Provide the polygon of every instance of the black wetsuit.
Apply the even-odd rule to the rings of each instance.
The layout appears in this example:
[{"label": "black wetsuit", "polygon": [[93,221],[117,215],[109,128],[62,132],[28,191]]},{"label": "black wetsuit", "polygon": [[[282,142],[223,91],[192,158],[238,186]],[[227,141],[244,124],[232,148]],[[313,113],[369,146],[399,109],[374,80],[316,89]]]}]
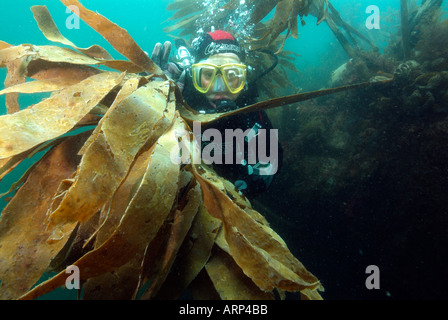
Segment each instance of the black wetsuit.
[{"label": "black wetsuit", "polygon": [[[201,126],[202,132],[210,128],[216,129],[221,133],[223,145],[222,143],[223,164],[219,164],[213,163],[212,167],[219,174],[233,183],[250,199],[267,190],[275,174],[279,171],[282,161],[282,149],[277,136],[272,140],[277,146],[276,155],[270,154],[271,146],[271,138],[273,126],[267,115],[263,110],[255,112],[226,117],[206,125]],[[244,162],[236,163],[238,151],[243,147],[234,140],[233,149],[229,151],[228,142],[224,140],[226,129],[230,129],[235,130],[240,129],[244,132],[249,129],[254,129],[253,133],[261,132],[260,129],[265,129],[266,135],[257,135],[252,139],[256,139],[256,148],[249,148],[249,139],[246,138],[244,142]],[[183,96],[189,106],[198,111],[206,113],[215,112],[222,112],[222,109],[217,111],[211,107],[204,95],[197,92],[193,86],[189,77],[187,77],[183,93]],[[258,156],[260,142],[266,146],[266,152],[262,154],[276,158],[276,171],[272,174],[260,173],[256,165],[260,160]],[[249,90],[242,93],[238,99],[233,103],[233,108],[241,108],[256,103],[257,93],[253,87]],[[225,152],[232,152],[233,156],[233,164],[229,164],[224,158]],[[206,146],[214,141],[207,142],[201,139],[203,152]],[[255,156],[255,163],[253,160]]]}]

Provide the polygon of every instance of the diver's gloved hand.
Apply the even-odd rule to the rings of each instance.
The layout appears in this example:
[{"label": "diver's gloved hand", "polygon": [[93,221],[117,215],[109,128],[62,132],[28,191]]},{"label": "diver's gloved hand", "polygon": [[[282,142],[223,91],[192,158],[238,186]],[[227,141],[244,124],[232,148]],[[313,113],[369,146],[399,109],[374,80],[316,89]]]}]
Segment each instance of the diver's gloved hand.
[{"label": "diver's gloved hand", "polygon": [[185,79],[185,74],[183,68],[178,64],[173,62],[169,62],[169,56],[171,51],[172,45],[170,41],[166,41],[163,45],[160,43],[156,43],[156,44],[151,55],[151,60],[153,60],[162,70],[170,79],[176,80],[177,83],[182,92]]}]

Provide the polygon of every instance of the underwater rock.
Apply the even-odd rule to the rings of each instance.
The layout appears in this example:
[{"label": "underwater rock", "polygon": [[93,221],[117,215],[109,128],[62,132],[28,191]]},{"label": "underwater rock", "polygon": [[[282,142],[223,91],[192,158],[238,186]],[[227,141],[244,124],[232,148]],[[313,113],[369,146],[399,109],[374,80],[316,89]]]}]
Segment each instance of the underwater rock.
[{"label": "underwater rock", "polygon": [[404,106],[411,110],[418,110],[417,114],[424,112],[445,112],[447,106],[445,97],[447,92],[448,84],[448,71],[442,71],[440,72],[428,72],[420,75],[414,80],[413,84],[409,86],[407,90],[413,90],[409,96],[403,95]]},{"label": "underwater rock", "polygon": [[410,102],[415,105],[420,105],[423,100],[423,99],[422,95],[418,89],[417,89],[413,91],[413,92],[409,98]]},{"label": "underwater rock", "polygon": [[448,65],[447,61],[448,53],[448,23],[445,22],[441,23],[425,23],[420,26],[421,30],[419,40],[416,44],[415,48],[418,50],[418,55],[416,55],[416,59],[427,67],[429,71],[434,71],[447,70]]},{"label": "underwater rock", "polygon": [[426,87],[429,89],[434,89],[440,86],[442,82],[443,80],[444,82],[444,75],[442,71],[441,73],[437,73],[429,79],[429,80]]},{"label": "underwater rock", "polygon": [[429,63],[429,65],[430,69],[435,70],[448,70],[448,62],[447,58],[437,58]]},{"label": "underwater rock", "polygon": [[443,96],[441,100],[441,104],[445,106],[446,109],[448,105],[448,91],[446,91]]},{"label": "underwater rock", "polygon": [[378,78],[375,80],[379,81],[392,78],[392,73],[396,64],[394,59],[381,54],[377,52],[367,52],[361,51],[358,56],[349,60],[335,69],[332,73],[329,83],[330,86],[335,86],[348,83],[350,84],[358,82],[368,81],[376,76],[384,76],[384,78]]},{"label": "underwater rock", "polygon": [[339,150],[343,150],[346,149],[350,139],[350,135],[348,133],[341,130],[335,130],[332,136],[329,141],[329,145],[334,148]]},{"label": "underwater rock", "polygon": [[424,99],[425,99],[425,103],[422,105],[421,110],[426,110],[433,106],[435,102],[435,99],[433,95],[430,91],[426,91]]},{"label": "underwater rock", "polygon": [[405,62],[398,65],[393,74],[394,74],[394,78],[399,81],[409,81],[415,74],[419,72],[419,69],[420,65],[417,61],[413,60],[409,60]]},{"label": "underwater rock", "polygon": [[350,59],[350,60],[344,63],[334,70],[331,75],[330,84],[329,83],[330,87],[332,87],[337,86],[344,83],[344,79],[343,78],[345,73],[347,69],[347,64],[351,62],[352,59]]}]

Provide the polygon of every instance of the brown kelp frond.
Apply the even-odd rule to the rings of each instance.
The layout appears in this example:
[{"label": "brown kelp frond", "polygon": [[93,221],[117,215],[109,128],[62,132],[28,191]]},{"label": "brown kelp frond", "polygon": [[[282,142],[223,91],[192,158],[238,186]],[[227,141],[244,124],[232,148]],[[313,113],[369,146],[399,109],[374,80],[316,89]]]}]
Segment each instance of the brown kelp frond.
[{"label": "brown kelp frond", "polygon": [[[125,177],[134,158],[147,141],[156,141],[158,136],[173,122],[175,104],[166,102],[170,94],[170,87],[168,82],[154,82],[152,86],[145,86],[138,89],[108,111],[99,124],[99,130],[85,150],[74,184],[68,191],[58,208],[51,213],[49,217],[50,226],[56,228],[67,223],[86,220],[104,205]],[[95,185],[91,184],[93,172]],[[83,202],[78,201],[83,198]]]},{"label": "brown kelp frond", "polygon": [[[45,151],[47,149],[49,149],[60,143],[68,137],[64,136],[54,140],[43,143],[38,146],[20,154],[4,160],[10,160],[4,164],[6,165],[0,167],[0,182],[2,177],[7,174],[11,171],[26,158],[31,158],[37,154],[37,153]],[[30,174],[34,169],[38,165],[39,161],[37,161],[27,169],[17,181],[12,184],[9,190],[1,194],[0,193],[0,198],[1,198],[19,188],[27,179]]]},{"label": "brown kelp frond", "polygon": [[[3,49],[10,47],[12,47],[12,45],[0,40],[0,50]],[[3,66],[0,65],[2,68]]]},{"label": "brown kelp frond", "polygon": [[113,60],[112,56],[103,48],[97,45],[94,45],[88,48],[84,49],[78,47],[69,40],[64,37],[60,32],[53,20],[46,6],[32,6],[31,9],[33,13],[35,19],[40,29],[44,35],[48,40],[56,42],[73,47],[75,49],[93,58],[108,60]]},{"label": "brown kelp frond", "polygon": [[[170,152],[177,142],[175,135],[176,126],[183,125],[178,118],[175,124],[154,143],[150,151],[142,154],[149,160],[135,192],[132,196],[117,227],[107,240],[72,264],[83,270],[81,277],[84,280],[102,275],[118,268],[132,261],[140,266],[147,246],[156,235],[171,210],[176,195],[179,171],[179,165],[167,160],[170,156]],[[22,297],[24,299],[35,298],[65,283],[66,277],[65,272],[61,272],[53,278],[41,284]]]},{"label": "brown kelp frond", "polygon": [[62,3],[68,7],[75,6],[78,8],[80,18],[101,35],[119,52],[126,57],[132,62],[146,71],[166,79],[166,77],[162,71],[146,54],[138,45],[128,33],[127,31],[118,26],[99,14],[87,9],[77,0],[61,0]]},{"label": "brown kelp frond", "polygon": [[322,288],[319,281],[310,273],[304,267],[289,251],[279,236],[268,226],[255,220],[250,213],[240,207],[226,195],[225,185],[213,172],[203,167],[197,168],[193,166],[193,173],[200,183],[203,191],[204,203],[207,210],[212,216],[222,221],[224,229],[224,233],[230,254],[241,269],[262,291],[271,291],[275,288],[288,291],[301,291],[307,288],[313,290]]},{"label": "brown kelp frond", "polygon": [[106,72],[88,78],[75,85],[69,87],[60,91],[49,98],[31,107],[9,115],[0,116],[0,159],[11,157],[27,150],[43,142],[53,139],[62,135],[70,130],[118,84],[124,76],[117,73],[112,73]]},{"label": "brown kelp frond", "polygon": [[[102,71],[92,66],[97,65],[105,65],[120,70],[128,70],[135,71],[136,67],[133,63],[126,61],[97,60],[80,53],[67,48],[62,48],[55,46],[44,46],[20,45],[18,46],[13,46],[0,50],[0,64],[7,67],[7,77],[5,84],[6,90],[2,91],[7,97],[7,103],[8,113],[14,113],[20,110],[18,103],[18,95],[23,89],[23,93],[32,92],[37,92],[52,91],[61,89],[67,86],[75,84],[101,72]],[[26,78],[48,81],[38,84],[26,84]],[[142,71],[139,67],[137,71]],[[37,87],[40,86],[40,91]]]},{"label": "brown kelp frond", "polygon": [[15,299],[26,292],[38,280],[49,265],[51,261],[64,246],[76,224],[66,225],[63,230],[57,243],[48,243],[47,240],[50,234],[45,230],[46,213],[52,202],[61,180],[69,178],[76,169],[79,159],[77,154],[87,135],[70,137],[46,154],[30,174],[28,178],[1,214],[0,229],[0,277],[2,284],[0,295],[1,299]]},{"label": "brown kelp frond", "polygon": [[194,219],[193,223],[180,248],[176,259],[163,285],[158,292],[154,296],[152,292],[145,293],[142,297],[144,299],[156,298],[157,299],[177,299],[187,288],[191,288],[195,280],[204,268],[208,261],[212,253],[212,249],[219,230],[221,225],[221,221],[211,216],[207,211],[202,203]]},{"label": "brown kelp frond", "polygon": [[[302,26],[304,23],[302,17],[306,16],[310,13],[314,15],[318,18],[318,24],[324,20],[326,16],[328,0],[283,0],[279,1],[276,1],[274,17],[266,23],[268,27],[267,32],[262,38],[267,38],[268,45],[271,45],[279,36],[282,32],[286,31],[287,35],[291,34],[294,39],[298,39],[298,18],[299,16]],[[281,51],[288,36],[286,35],[278,51]],[[260,20],[260,17],[257,17],[257,24]],[[267,3],[272,5],[272,0]],[[266,12],[263,18],[268,14]],[[309,11],[312,6],[313,10]]]},{"label": "brown kelp frond", "polygon": [[276,98],[256,103],[236,110],[223,113],[209,114],[202,114],[194,110],[184,103],[178,104],[178,109],[182,116],[187,122],[192,123],[194,120],[202,123],[210,123],[227,116],[270,109],[312,99],[323,96],[358,88],[364,88],[369,86],[385,84],[393,81],[393,79],[384,79],[379,81],[372,81],[338,87],[291,95],[289,96]]},{"label": "brown kelp frond", "polygon": [[[173,265],[181,246],[184,241],[201,206],[202,194],[200,186],[197,182],[193,180],[191,174],[187,178],[190,182],[184,188],[188,189],[183,194],[185,195],[179,201],[177,205],[173,207],[172,212],[158,233],[156,237],[147,248],[140,287],[146,283],[151,283],[145,291],[142,296],[142,299],[150,299],[155,297],[164,283]],[[182,171],[183,175],[186,176],[187,171]]]}]

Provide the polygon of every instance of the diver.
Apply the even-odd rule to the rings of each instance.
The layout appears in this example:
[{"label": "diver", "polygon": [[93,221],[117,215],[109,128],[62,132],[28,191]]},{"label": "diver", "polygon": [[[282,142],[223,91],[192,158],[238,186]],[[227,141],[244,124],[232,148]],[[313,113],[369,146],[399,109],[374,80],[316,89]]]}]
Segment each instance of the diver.
[{"label": "diver", "polygon": [[[255,81],[247,82],[247,67],[245,63],[245,52],[233,35],[225,31],[217,30],[202,35],[194,40],[189,48],[183,40],[177,40],[175,44],[178,48],[177,61],[168,62],[172,44],[168,40],[164,44],[158,43],[154,46],[151,58],[164,72],[170,78],[175,80],[180,89],[187,104],[192,108],[201,113],[219,113],[238,109],[255,103],[258,95]],[[264,111],[253,112],[230,116],[213,122],[207,126],[201,126],[202,132],[211,127],[220,131],[223,136],[226,129],[236,130],[240,129],[247,134],[244,139],[244,146],[232,142],[230,149],[228,142],[222,144],[222,155],[232,151],[235,161],[231,164],[226,163],[218,164],[213,162],[213,169],[219,174],[231,182],[250,200],[267,190],[279,168],[282,160],[282,149],[276,136],[274,140],[277,145],[277,157],[270,163],[260,161],[258,152],[262,142],[265,152],[271,149],[271,131],[273,127],[267,115]],[[252,139],[257,139],[255,148],[248,147]],[[258,133],[264,131],[265,133],[263,142],[259,137]],[[202,142],[202,150],[209,142]],[[249,163],[248,159],[257,159]],[[198,141],[203,141],[197,137]]]}]

